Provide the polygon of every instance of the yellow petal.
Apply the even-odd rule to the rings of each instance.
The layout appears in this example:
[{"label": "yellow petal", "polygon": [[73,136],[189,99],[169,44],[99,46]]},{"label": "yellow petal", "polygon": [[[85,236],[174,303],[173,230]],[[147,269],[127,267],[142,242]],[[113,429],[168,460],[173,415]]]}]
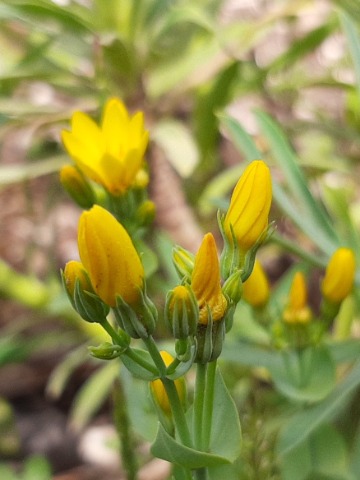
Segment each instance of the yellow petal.
[{"label": "yellow petal", "polygon": [[128,113],[124,105],[120,100],[113,98],[106,103],[104,113],[102,125],[102,129],[106,144],[107,152],[115,158],[121,159],[126,149],[126,145],[124,146],[124,140],[127,145],[129,134],[129,118]]},{"label": "yellow petal", "polygon": [[139,289],[143,286],[144,271],[139,257],[127,232],[117,220],[107,211],[101,207],[96,205],[90,210],[81,215],[79,223],[78,241],[80,258],[88,273],[95,291],[104,302],[112,307],[116,305],[116,295],[121,296],[126,303],[133,304],[139,299]]},{"label": "yellow petal", "polygon": [[269,298],[270,289],[268,279],[259,261],[256,259],[253,270],[251,274],[248,279],[244,282],[243,287],[243,296],[244,300],[254,307],[260,307],[266,304]]}]

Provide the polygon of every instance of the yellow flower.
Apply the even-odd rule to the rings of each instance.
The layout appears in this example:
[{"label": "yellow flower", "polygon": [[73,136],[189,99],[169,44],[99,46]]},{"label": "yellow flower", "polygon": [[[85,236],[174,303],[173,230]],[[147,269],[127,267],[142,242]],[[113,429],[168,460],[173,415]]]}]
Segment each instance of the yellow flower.
[{"label": "yellow flower", "polygon": [[[161,409],[167,415],[171,414],[171,408],[169,400],[166,392],[162,382],[160,379],[158,379],[151,382],[150,385],[151,392],[155,402]],[[183,376],[174,382],[180,401],[184,406],[186,397],[186,391],[185,382]],[[160,351],[161,356],[164,362],[167,367],[173,362],[174,358],[168,352],[164,351]]]},{"label": "yellow flower", "polygon": [[97,125],[89,116],[81,112],[74,112],[71,123],[72,131],[62,131],[62,140],[67,150],[79,168],[85,175],[103,186],[111,193],[115,195],[122,194],[132,185],[143,165],[143,159],[149,137],[148,133],[144,128],[144,117],[141,111],[130,117],[124,105],[119,99],[113,98],[106,103],[101,127]]},{"label": "yellow flower", "polygon": [[224,219],[224,226],[225,234],[231,245],[233,241],[232,239],[231,226],[240,249],[244,252],[248,251],[256,242],[268,225],[268,218],[271,204],[272,194],[271,178],[269,169],[265,163],[259,159],[250,163],[243,173],[234,189],[231,199],[229,208]]},{"label": "yellow flower", "polygon": [[354,280],[356,266],[355,261],[355,257],[353,251],[347,248],[338,248],[330,259],[326,271],[322,284],[322,294],[327,300],[333,303],[340,303],[349,295],[352,289]]},{"label": "yellow flower", "polygon": [[290,291],[288,304],[283,314],[283,318],[286,323],[293,324],[306,324],[311,320],[312,314],[307,302],[307,290],[306,281],[303,272],[296,272],[293,279]]},{"label": "yellow flower", "polygon": [[256,259],[253,270],[251,274],[248,279],[244,282],[243,287],[243,296],[244,300],[254,307],[257,308],[263,307],[268,301],[270,292],[269,283],[268,279],[259,261]]},{"label": "yellow flower", "polygon": [[79,223],[78,238],[78,245],[81,260],[90,278],[94,290],[107,305],[116,306],[116,295],[121,296],[124,301],[131,305],[138,301],[140,294],[140,290],[143,286],[144,270],[139,257],[127,232],[119,222],[106,210],[96,205],[90,210],[82,213]]},{"label": "yellow flower", "polygon": [[206,325],[208,322],[208,308],[211,310],[213,321],[217,321],[222,319],[227,309],[227,301],[221,290],[219,261],[214,237],[211,233],[207,233],[204,237],[201,245],[196,255],[191,280],[191,286],[198,302],[200,312],[199,319],[199,323]]}]

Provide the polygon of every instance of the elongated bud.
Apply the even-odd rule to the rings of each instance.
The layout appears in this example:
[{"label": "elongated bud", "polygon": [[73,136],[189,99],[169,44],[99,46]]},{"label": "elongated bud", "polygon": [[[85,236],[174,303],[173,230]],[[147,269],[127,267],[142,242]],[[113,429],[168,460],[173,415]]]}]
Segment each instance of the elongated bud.
[{"label": "elongated bud", "polygon": [[179,246],[175,246],[173,250],[173,262],[179,276],[181,280],[190,281],[192,274],[194,266],[195,256],[189,252],[185,249]]},{"label": "elongated bud", "polygon": [[255,308],[261,308],[265,306],[268,301],[270,292],[269,283],[268,279],[259,261],[256,260],[254,266],[253,270],[251,274],[248,279],[244,282],[243,289],[243,299],[248,303]]},{"label": "elongated bud", "polygon": [[353,287],[356,266],[355,263],[355,257],[353,251],[347,248],[338,248],[329,261],[321,287],[323,296],[328,302],[335,304],[340,304],[350,293]]},{"label": "elongated bud", "polygon": [[[155,405],[167,416],[171,416],[171,407],[167,393],[161,380],[157,379],[150,383],[150,389]],[[174,382],[181,404],[185,406],[186,400],[186,385],[183,376]],[[164,351],[160,351],[161,356],[166,366],[168,366],[173,362],[174,358],[168,352]]]},{"label": "elongated bud", "polygon": [[241,251],[246,252],[255,244],[268,225],[268,218],[271,204],[272,194],[270,171],[266,164],[262,160],[257,160],[250,163],[243,173],[234,189],[231,199],[229,208],[224,219],[224,229],[227,240],[231,245],[234,236]]},{"label": "elongated bud", "polygon": [[312,317],[312,312],[308,305],[307,300],[307,288],[305,278],[302,272],[296,272],[294,276],[290,291],[288,303],[287,307],[283,313],[283,319],[286,323],[291,324],[305,324],[309,323]]},{"label": "elongated bud", "polygon": [[134,305],[139,301],[144,281],[144,270],[137,252],[126,230],[107,210],[95,204],[92,209],[82,214],[79,221],[78,242],[80,257],[85,268],[89,275],[93,288],[100,298],[108,305],[112,307],[116,305],[116,297],[121,296],[129,305]]},{"label": "elongated bud", "polygon": [[188,285],[179,285],[167,294],[165,309],[165,318],[168,323],[175,339],[184,339],[195,334],[199,317],[199,309],[196,298],[190,286]]},{"label": "elongated bud", "polygon": [[60,173],[60,180],[63,187],[75,202],[76,204],[85,209],[91,208],[94,204],[95,200],[95,195],[93,190],[86,178],[79,169],[71,165],[66,165],[61,168]]}]

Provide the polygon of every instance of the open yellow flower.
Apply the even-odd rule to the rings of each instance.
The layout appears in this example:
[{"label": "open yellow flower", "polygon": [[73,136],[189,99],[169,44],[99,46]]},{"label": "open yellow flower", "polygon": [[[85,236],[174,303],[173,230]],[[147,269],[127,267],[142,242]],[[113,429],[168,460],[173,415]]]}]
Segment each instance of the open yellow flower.
[{"label": "open yellow flower", "polygon": [[217,321],[222,319],[227,309],[227,301],[221,290],[220,275],[220,270],[218,257],[215,240],[212,234],[208,233],[204,237],[201,245],[196,255],[191,280],[191,286],[198,302],[200,312],[199,319],[199,323],[207,325],[208,321],[208,308],[211,310],[213,321]]},{"label": "open yellow flower", "polygon": [[245,301],[254,307],[257,308],[263,307],[267,302],[269,298],[270,291],[269,282],[267,277],[259,261],[256,259],[253,270],[251,274],[248,279],[244,282],[243,287],[243,297]]},{"label": "open yellow flower", "polygon": [[144,128],[144,117],[141,111],[130,117],[123,103],[119,99],[113,98],[106,103],[101,126],[97,125],[89,116],[81,112],[74,112],[71,123],[72,131],[62,131],[62,140],[68,152],[78,167],[85,175],[103,186],[111,193],[115,195],[124,193],[134,182],[143,165],[143,157],[148,144],[149,134]]},{"label": "open yellow flower", "polygon": [[83,212],[80,218],[78,233],[78,247],[81,260],[90,278],[94,290],[105,303],[112,307],[116,305],[116,295],[121,296],[124,301],[131,305],[136,303],[139,298],[140,290],[143,286],[144,270],[137,252],[126,230],[106,209],[96,205],[91,210]]},{"label": "open yellow flower", "polygon": [[356,266],[354,253],[351,249],[345,248],[338,248],[332,256],[327,266],[325,276],[322,283],[322,295],[329,301],[336,304],[342,302],[350,293],[353,286]]},{"label": "open yellow flower", "polygon": [[308,305],[307,300],[307,287],[305,278],[303,272],[296,272],[293,279],[290,291],[288,303],[287,307],[283,314],[283,318],[286,323],[293,324],[306,324],[311,320],[312,314],[311,310]]},{"label": "open yellow flower", "polygon": [[226,236],[231,245],[233,241],[231,230],[232,227],[237,242],[241,250],[244,252],[248,251],[256,242],[267,226],[272,197],[272,191],[270,171],[266,164],[262,160],[257,160],[250,163],[243,173],[234,189],[231,199],[229,208],[226,214],[223,224]]}]

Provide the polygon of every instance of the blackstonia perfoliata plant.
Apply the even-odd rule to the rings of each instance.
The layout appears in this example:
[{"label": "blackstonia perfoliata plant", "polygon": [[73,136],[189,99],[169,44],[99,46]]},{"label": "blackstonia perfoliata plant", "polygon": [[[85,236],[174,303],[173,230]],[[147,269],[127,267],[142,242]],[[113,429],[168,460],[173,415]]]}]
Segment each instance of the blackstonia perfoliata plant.
[{"label": "blackstonia perfoliata plant", "polygon": [[[178,246],[174,246],[173,261],[179,276],[179,284],[166,295],[164,317],[173,340],[172,353],[161,350],[154,337],[159,317],[157,307],[149,297],[141,250],[137,251],[133,240],[152,218],[154,211],[146,191],[148,179],[144,156],[148,141],[142,112],[131,116],[121,101],[113,98],[106,103],[100,127],[88,116],[80,112],[73,113],[72,130],[63,132],[63,142],[75,164],[62,167],[61,182],[75,201],[86,210],[80,216],[78,231],[79,260],[68,261],[62,274],[64,285],[73,307],[85,321],[99,323],[111,337],[111,341],[92,348],[91,355],[104,360],[119,359],[132,374],[148,382],[159,419],[158,433],[152,447],[153,454],[172,463],[174,478],[206,478],[208,471],[234,462],[240,454],[241,434],[238,413],[217,366],[217,359],[221,354],[226,335],[232,325],[234,310],[242,295],[242,283],[251,275],[257,250],[270,233],[268,221],[272,192],[270,170],[262,160],[253,161],[245,170],[234,190],[228,211],[218,216],[219,227],[225,243],[219,261],[218,248],[212,233],[206,233],[196,255]],[[194,364],[196,368],[195,389],[191,406],[186,394],[185,375]],[[138,348],[139,338],[144,348]]]}]

